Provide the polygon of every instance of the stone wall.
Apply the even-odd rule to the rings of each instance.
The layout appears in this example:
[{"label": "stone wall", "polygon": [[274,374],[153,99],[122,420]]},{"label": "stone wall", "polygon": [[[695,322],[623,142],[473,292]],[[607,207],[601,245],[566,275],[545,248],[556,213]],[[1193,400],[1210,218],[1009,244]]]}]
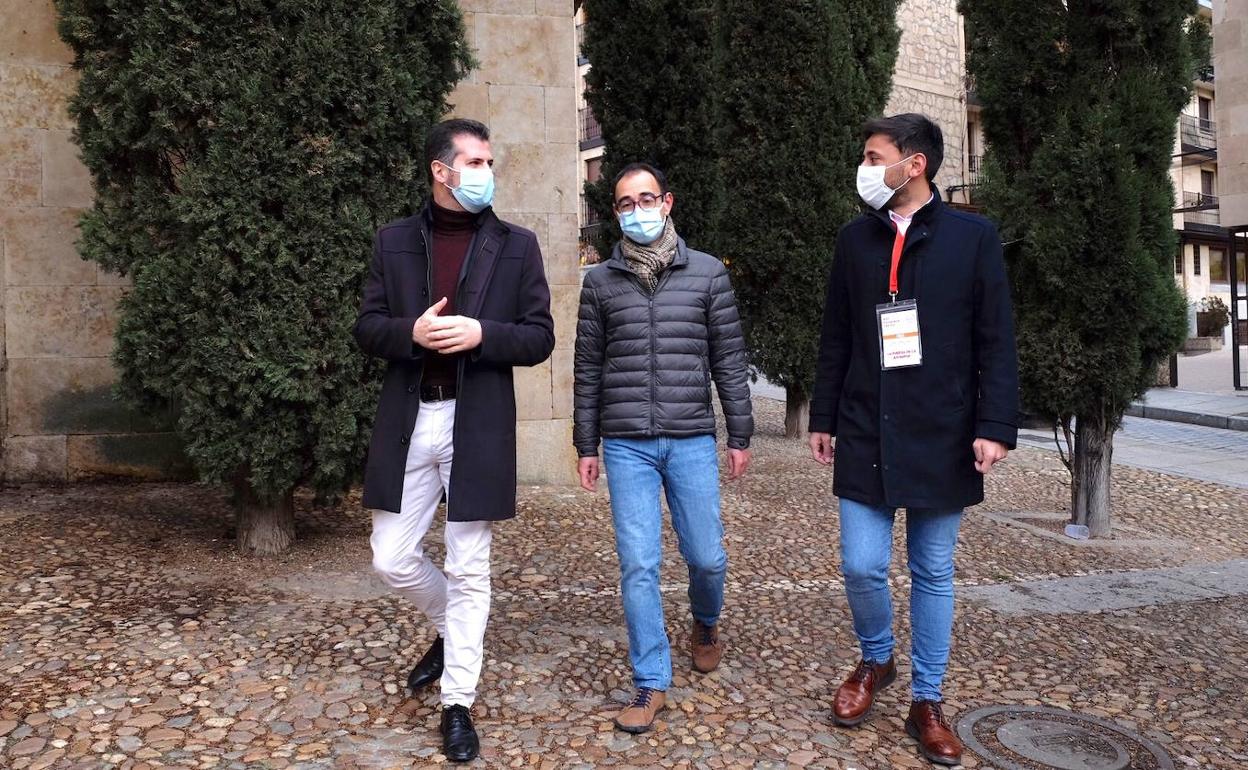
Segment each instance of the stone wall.
[{"label": "stone wall", "polygon": [[[110,363],[117,303],[126,282],[77,257],[75,246],[77,217],[92,201],[90,182],[71,140],[72,122],[64,109],[75,84],[70,52],[58,39],[52,0],[0,0],[0,289],[0,385],[0,434],[3,438],[3,471],[6,481],[71,481],[101,476],[160,478],[186,475],[185,459],[161,417],[130,413],[110,397],[116,376]],[[577,266],[577,155],[573,3],[562,0],[462,0],[471,41],[481,65],[454,94],[455,114],[481,119],[492,127],[499,179],[498,210],[503,217],[538,232],[553,293],[558,346],[551,362],[517,373],[521,478],[528,482],[573,480],[576,459],[571,447],[571,354],[579,280]]]},{"label": "stone wall", "polygon": [[1240,0],[1213,0],[1214,61],[1217,92],[1215,111],[1218,135],[1218,179],[1221,224],[1225,227],[1248,227],[1248,4]]},{"label": "stone wall", "polygon": [[579,201],[575,31],[572,3],[566,0],[461,0],[472,44],[482,64],[452,94],[453,115],[477,119],[490,126],[497,179],[496,210],[501,217],[537,232],[551,289],[556,341],[554,356],[539,367],[516,370],[518,424],[519,474],[522,483],[573,482],[577,459],[571,443],[573,348],[579,292],[579,275],[577,254]]},{"label": "stone wall", "polygon": [[896,17],[903,34],[894,73],[893,89],[884,113],[920,112],[933,119],[943,130],[945,141],[945,158],[936,179],[941,195],[947,199],[946,188],[963,184],[966,164],[966,127],[967,121],[964,42],[962,20],[957,11],[957,0],[903,0]]},{"label": "stone wall", "polygon": [[55,33],[56,18],[50,0],[0,0],[0,193],[0,247],[3,269],[0,322],[3,326],[3,408],[0,412],[4,478],[9,481],[70,481],[102,476],[161,477],[185,473],[185,462],[173,436],[165,431],[164,421],[131,412],[114,401],[111,390],[115,377],[109,357],[113,344],[115,309],[126,282],[79,258],[74,247],[78,216],[92,201],[91,183],[71,138],[72,122],[64,108],[77,80],[69,66],[71,55]]}]

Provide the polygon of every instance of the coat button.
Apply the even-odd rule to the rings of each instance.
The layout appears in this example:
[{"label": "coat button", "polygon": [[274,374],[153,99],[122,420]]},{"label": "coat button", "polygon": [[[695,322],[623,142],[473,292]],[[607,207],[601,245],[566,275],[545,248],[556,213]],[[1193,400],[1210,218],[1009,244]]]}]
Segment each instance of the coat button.
[{"label": "coat button", "polygon": [[422,296],[427,296],[428,292],[428,290],[423,288],[421,292]]},{"label": "coat button", "polygon": [[410,384],[407,388],[407,392],[410,393],[414,393],[416,390],[416,386]]},{"label": "coat button", "polygon": [[882,417],[885,421],[889,421],[890,420],[890,416],[886,414]]},{"label": "coat button", "polygon": [[405,446],[408,442],[408,438],[407,436],[403,436],[402,438],[401,436],[400,443]]}]

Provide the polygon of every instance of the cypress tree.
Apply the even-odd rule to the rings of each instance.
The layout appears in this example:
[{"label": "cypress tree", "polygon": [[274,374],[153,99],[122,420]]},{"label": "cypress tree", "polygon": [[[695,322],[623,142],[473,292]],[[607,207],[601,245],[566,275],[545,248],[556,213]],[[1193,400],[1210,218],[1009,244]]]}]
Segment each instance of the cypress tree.
[{"label": "cypress tree", "polygon": [[1072,477],[1072,522],[1088,525],[1094,537],[1109,533],[1112,439],[1126,408],[1154,382],[1158,365],[1179,347],[1185,335],[1185,302],[1170,273],[1177,240],[1172,223],[1174,193],[1169,174],[1176,122],[1208,46],[1207,29],[1192,21],[1196,0],[1105,0],[1037,3],[1033,0],[963,0],[971,71],[982,103],[987,154],[983,194],[988,214],[1000,223],[1004,240],[1015,245],[1006,252],[1018,320],[1022,396],[1028,409],[1065,429]]},{"label": "cypress tree", "polygon": [[122,395],[143,406],[175,409],[177,430],[201,478],[233,487],[239,546],[246,552],[269,553],[284,549],[293,540],[293,489],[306,483],[330,498],[348,487],[360,468],[374,408],[378,369],[359,352],[350,337],[375,226],[408,212],[423,195],[424,177],[420,156],[425,130],[447,110],[446,97],[471,64],[460,11],[454,0],[239,0],[228,3],[147,3],[130,0],[57,0],[62,38],[72,47],[81,80],[71,104],[82,154],[95,183],[96,201],[82,221],[82,256],[132,278],[133,286],[122,301],[115,355]]},{"label": "cypress tree", "polygon": [[752,363],[765,377],[787,389],[786,434],[797,437],[804,429],[813,380],[825,285],[838,228],[861,210],[854,179],[862,154],[861,124],[881,113],[889,94],[900,34],[895,21],[898,0],[796,0],[780,3],[763,0],[718,0],[722,115],[718,141],[727,198],[719,237],[720,255],[728,262],[746,329]]},{"label": "cypress tree", "polygon": [[650,162],[666,174],[677,201],[673,216],[679,234],[694,248],[713,252],[716,248],[715,232],[723,197],[714,144],[716,96],[713,49],[714,0],[585,0],[586,26],[582,52],[590,62],[585,99],[601,126],[605,145],[600,182],[587,184],[585,197],[607,225],[606,235],[598,240],[603,257],[620,234],[612,208],[611,180],[623,166],[636,161]]}]

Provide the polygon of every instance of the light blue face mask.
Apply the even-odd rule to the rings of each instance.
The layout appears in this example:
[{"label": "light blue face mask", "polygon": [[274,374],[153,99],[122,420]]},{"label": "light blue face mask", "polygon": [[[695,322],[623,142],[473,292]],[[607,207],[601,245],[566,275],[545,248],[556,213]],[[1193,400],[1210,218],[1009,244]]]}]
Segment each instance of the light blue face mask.
[{"label": "light blue face mask", "polygon": [[662,204],[649,210],[643,209],[636,205],[632,211],[619,217],[619,222],[623,234],[631,240],[641,245],[650,245],[665,231],[666,219],[662,212]]},{"label": "light blue face mask", "polygon": [[478,213],[491,205],[493,200],[495,188],[495,180],[491,167],[470,167],[462,169],[455,169],[450,166],[446,167],[460,174],[460,185],[454,188],[446,185],[458,203],[466,210],[472,213]]}]

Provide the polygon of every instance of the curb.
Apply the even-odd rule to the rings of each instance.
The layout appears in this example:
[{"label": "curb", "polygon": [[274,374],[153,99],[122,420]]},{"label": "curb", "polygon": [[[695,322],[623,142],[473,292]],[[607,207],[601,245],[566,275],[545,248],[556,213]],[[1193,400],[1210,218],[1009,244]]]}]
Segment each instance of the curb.
[{"label": "curb", "polygon": [[1228,415],[1192,412],[1160,407],[1153,407],[1137,402],[1131,405],[1126,411],[1127,415],[1149,419],[1190,424],[1229,430],[1248,431],[1248,417]]}]

